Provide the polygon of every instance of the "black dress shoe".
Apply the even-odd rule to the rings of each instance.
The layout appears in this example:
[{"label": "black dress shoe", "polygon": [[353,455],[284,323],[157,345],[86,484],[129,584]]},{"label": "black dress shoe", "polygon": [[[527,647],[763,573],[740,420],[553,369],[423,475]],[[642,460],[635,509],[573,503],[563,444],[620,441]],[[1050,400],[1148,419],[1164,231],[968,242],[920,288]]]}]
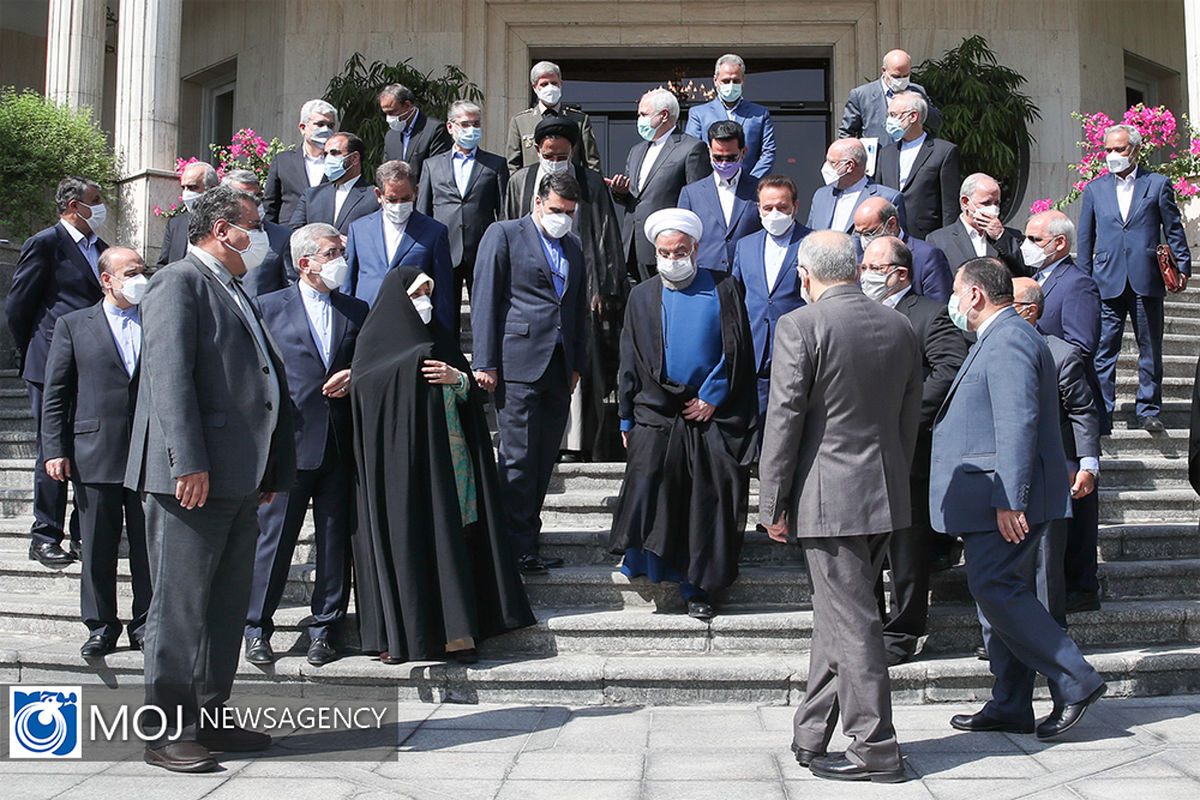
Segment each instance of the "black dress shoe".
[{"label": "black dress shoe", "polygon": [[990,661],[990,655],[984,646],[981,645],[974,648],[974,653],[977,659],[983,661]]},{"label": "black dress shoe", "polygon": [[690,617],[701,620],[711,620],[715,615],[715,609],[710,603],[700,600],[691,600],[687,602],[687,613]]},{"label": "black dress shoe", "polygon": [[387,651],[379,653],[379,659],[383,664],[394,665],[405,663],[405,659],[391,656]]},{"label": "black dress shoe", "polygon": [[72,539],[70,542],[66,552],[70,555],[73,560],[82,560],[82,543],[78,540]]},{"label": "black dress shoe", "polygon": [[962,714],[953,716],[950,722],[951,726],[958,730],[970,732],[1000,732],[1026,734],[1035,732],[1033,722],[1026,724],[1017,724],[1004,722],[994,719],[981,711],[974,714]]},{"label": "black dress shoe", "polygon": [[554,569],[563,567],[565,562],[563,558],[549,558],[539,555],[538,557],[547,568]]},{"label": "black dress shoe", "polygon": [[474,647],[465,649],[452,651],[447,651],[447,658],[463,664],[476,664],[479,660],[478,650]]},{"label": "black dress shoe", "polygon": [[139,651],[143,651],[145,647],[145,638],[143,634],[138,634],[130,633],[129,636],[130,646],[131,650]]},{"label": "black dress shoe", "polygon": [[1164,425],[1158,415],[1139,418],[1139,427],[1148,432],[1153,433],[1162,433],[1164,430]]},{"label": "black dress shoe", "polygon": [[173,772],[190,773],[209,772],[217,767],[217,762],[206,747],[194,741],[179,741],[157,748],[145,748],[144,761],[148,764],[166,769]]},{"label": "black dress shoe", "polygon": [[819,756],[813,759],[810,764],[810,769],[814,775],[827,779],[851,781],[867,781],[889,783],[897,783],[906,781],[907,777],[903,766],[895,770],[877,771],[860,766],[851,761],[843,755],[835,756]]},{"label": "black dress shoe", "polygon": [[955,540],[942,552],[937,553],[930,558],[930,573],[946,571],[956,566],[961,562],[963,551],[963,546],[961,541]]},{"label": "black dress shoe", "polygon": [[1060,709],[1056,708],[1047,718],[1037,725],[1036,734],[1039,740],[1049,739],[1063,734],[1080,721],[1089,706],[1101,698],[1106,693],[1107,687],[1103,682],[1094,692],[1082,701],[1064,706]]},{"label": "black dress shoe", "polygon": [[202,728],[197,734],[197,742],[209,750],[228,752],[257,752],[265,750],[271,745],[272,739],[270,735],[236,726],[216,728]]},{"label": "black dress shoe", "polygon": [[558,461],[560,463],[580,463],[585,460],[581,451],[571,450],[563,450],[559,452]]},{"label": "black dress shoe", "polygon": [[794,741],[791,745],[791,749],[799,765],[807,768],[815,758],[824,757],[826,753],[806,749],[799,747]]},{"label": "black dress shoe", "polygon": [[80,650],[81,655],[86,658],[95,658],[102,657],[114,651],[116,646],[115,637],[111,637],[103,633],[95,633],[90,636]]},{"label": "black dress shoe", "polygon": [[59,569],[67,566],[74,562],[75,558],[58,544],[51,542],[34,542],[30,544],[29,559],[34,560],[49,568]]},{"label": "black dress shoe", "polygon": [[336,651],[330,644],[327,638],[321,637],[322,638],[313,639],[308,648],[306,656],[308,663],[314,666],[322,666],[335,660],[339,657]]},{"label": "black dress shoe", "polygon": [[1101,605],[1098,592],[1068,592],[1066,602],[1066,612],[1070,614],[1091,611],[1097,611],[1101,609]]},{"label": "black dress shoe", "polygon": [[886,653],[886,662],[888,666],[896,666],[907,662],[913,658],[913,654],[903,651],[896,651],[888,650]]},{"label": "black dress shoe", "polygon": [[276,660],[276,656],[270,644],[269,639],[261,637],[254,637],[246,640],[245,651],[245,658],[248,663],[259,665],[267,665],[271,664]]},{"label": "black dress shoe", "polygon": [[518,558],[518,568],[521,573],[526,574],[541,574],[547,572],[550,565],[535,555],[525,555]]}]

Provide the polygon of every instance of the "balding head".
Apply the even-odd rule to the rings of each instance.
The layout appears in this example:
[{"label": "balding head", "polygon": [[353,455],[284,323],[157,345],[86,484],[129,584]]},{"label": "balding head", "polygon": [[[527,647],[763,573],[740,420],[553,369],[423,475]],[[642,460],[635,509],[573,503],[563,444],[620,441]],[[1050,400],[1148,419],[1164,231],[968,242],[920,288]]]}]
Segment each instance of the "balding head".
[{"label": "balding head", "polygon": [[100,273],[100,281],[108,303],[122,309],[128,308],[132,305],[122,294],[121,289],[129,278],[145,273],[145,262],[138,252],[130,248],[116,246],[105,249],[99,258],[97,266]]},{"label": "balding head", "polygon": [[827,150],[826,162],[838,172],[840,177],[836,184],[839,189],[844,189],[856,183],[865,175],[867,156],[865,148],[860,140],[853,138],[842,138],[834,141]]},{"label": "balding head", "polygon": [[1075,242],[1075,226],[1063,212],[1056,210],[1049,210],[1032,216],[1026,224],[1025,233],[1027,240],[1044,252],[1045,258],[1041,266],[1048,266],[1068,256]]},{"label": "balding head", "polygon": [[874,237],[886,235],[895,236],[900,235],[897,208],[885,198],[876,196],[863,201],[855,211],[853,218],[854,229],[863,241],[863,247],[867,246]]},{"label": "balding head", "polygon": [[1026,277],[1018,277],[1012,279],[1013,287],[1013,304],[1018,313],[1031,324],[1035,325],[1042,314],[1044,303],[1044,292],[1036,280]]},{"label": "balding head", "polygon": [[906,51],[899,49],[894,49],[885,54],[882,63],[882,74],[893,79],[908,78],[911,72],[911,57]]}]

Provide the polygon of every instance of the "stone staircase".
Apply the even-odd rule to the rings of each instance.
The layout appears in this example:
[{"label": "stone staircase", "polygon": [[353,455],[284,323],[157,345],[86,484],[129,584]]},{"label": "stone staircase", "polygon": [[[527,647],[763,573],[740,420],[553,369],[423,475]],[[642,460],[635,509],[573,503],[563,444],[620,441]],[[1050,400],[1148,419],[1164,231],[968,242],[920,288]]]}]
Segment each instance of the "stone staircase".
[{"label": "stone staircase", "polygon": [[[318,669],[303,660],[305,619],[313,572],[311,523],[302,532],[273,643],[284,656],[269,669],[242,664],[238,678],[243,690],[300,693],[313,684],[394,688],[407,699],[586,704],[750,702],[796,703],[804,691],[812,629],[809,582],[798,547],[777,544],[752,529],[757,512],[757,482],[751,484],[750,516],[739,580],[719,599],[720,616],[708,623],[687,618],[674,586],[658,587],[622,576],[607,548],[608,531],[624,468],[623,464],[566,464],[558,466],[544,510],[543,552],[566,559],[566,567],[524,580],[539,624],[482,643],[482,662],[472,666],[424,662],[390,666],[355,655]],[[1200,289],[1167,301],[1163,435],[1130,429],[1132,402],[1121,402],[1115,432],[1103,441],[1100,548],[1103,609],[1071,616],[1071,633],[1117,695],[1144,695],[1200,691],[1200,503],[1187,481],[1189,408],[1200,335]],[[52,572],[27,559],[33,436],[23,385],[12,371],[0,374],[0,673],[12,681],[137,683],[141,676],[142,654],[121,649],[100,663],[86,664],[77,651],[86,634],[78,618],[78,565]],[[993,681],[986,665],[970,655],[980,637],[962,566],[933,577],[929,635],[919,659],[891,669],[896,702],[966,701],[986,697]],[[1118,397],[1131,401],[1135,388],[1135,350],[1128,334],[1119,369]],[[129,581],[123,561],[119,586],[123,609],[128,607]]]}]

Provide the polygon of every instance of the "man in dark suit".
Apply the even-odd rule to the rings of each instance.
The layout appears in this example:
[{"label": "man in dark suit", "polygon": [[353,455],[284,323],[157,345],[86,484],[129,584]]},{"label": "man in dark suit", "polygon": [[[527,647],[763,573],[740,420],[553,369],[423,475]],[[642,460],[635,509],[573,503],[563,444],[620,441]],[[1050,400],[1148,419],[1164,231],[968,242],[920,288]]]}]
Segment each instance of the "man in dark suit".
[{"label": "man in dark suit", "polygon": [[1037,322],[1038,329],[1043,333],[1058,336],[1078,348],[1086,364],[1091,364],[1099,345],[1101,330],[1101,304],[1099,291],[1094,280],[1077,266],[1071,256],[1075,241],[1075,227],[1068,217],[1060,211],[1050,210],[1031,217],[1026,225],[1022,254],[1028,269],[1033,271],[1033,279],[1040,285],[1045,301]]},{"label": "man in dark suit", "polygon": [[455,148],[427,160],[421,176],[417,198],[417,210],[446,226],[449,238],[450,255],[454,277],[453,286],[444,290],[452,293],[454,332],[457,337],[461,328],[462,285],[470,291],[479,243],[487,226],[501,217],[508,179],[508,166],[501,156],[481,150],[478,145],[481,135],[481,108],[470,101],[458,100],[449,106],[447,126],[455,142]]},{"label": "man in dark suit", "polygon": [[822,171],[827,184],[816,190],[811,200],[807,226],[814,230],[830,229],[849,233],[853,228],[854,214],[859,205],[873,197],[881,197],[897,208],[900,227],[905,228],[904,196],[897,190],[877,184],[866,175],[867,154],[862,142],[857,139],[839,139],[829,146]]},{"label": "man in dark suit", "polygon": [[742,159],[746,174],[757,179],[771,173],[774,165],[776,148],[773,125],[768,108],[745,100],[742,94],[746,76],[745,62],[738,55],[730,53],[721,56],[716,62],[713,81],[717,96],[708,102],[690,109],[685,133],[698,139],[705,140],[712,124],[719,121],[732,121],[740,125],[744,132],[744,153]]},{"label": "man in dark suit", "polygon": [[644,234],[644,222],[650,214],[662,208],[675,207],[683,186],[708,176],[712,171],[708,149],[702,141],[676,130],[679,114],[678,99],[666,89],[656,88],[643,95],[638,104],[638,131],[643,140],[632,147],[628,156],[624,174],[614,175],[609,181],[615,202],[626,210],[622,222],[622,248],[631,282],[636,283],[656,273],[654,248]]},{"label": "man in dark suit", "polygon": [[352,222],[375,211],[373,188],[361,177],[366,145],[354,133],[340,132],[330,137],[326,143],[324,168],[327,181],[305,191],[289,224],[294,230],[316,221],[334,225],[343,235],[347,235]]},{"label": "man in dark suit", "polygon": [[725,272],[731,271],[737,241],[762,228],[756,205],[758,179],[743,168],[746,146],[745,134],[739,123],[728,120],[714,122],[706,132],[713,171],[712,175],[684,186],[680,193],[677,206],[694,212],[701,218],[705,235],[701,239],[697,260],[698,267]]},{"label": "man in dark suit", "polygon": [[562,102],[562,76],[558,64],[541,60],[530,69],[530,84],[537,101],[534,106],[513,116],[509,126],[506,148],[506,157],[510,173],[539,164],[538,149],[535,139],[535,131],[539,124],[549,119],[562,119],[574,123],[579,131],[579,142],[570,159],[576,165],[601,173],[601,161],[590,117],[578,107],[569,106]]},{"label": "man in dark suit", "polygon": [[270,252],[259,267],[247,274],[243,280],[243,287],[249,296],[254,297],[281,289],[296,282],[297,278],[292,262],[290,247],[292,228],[274,223],[265,218],[261,187],[257,174],[250,170],[237,169],[227,172],[220,183],[246,193],[260,200],[258,211],[268,237]]},{"label": "man in dark suit", "polygon": [[1169,179],[1137,165],[1142,135],[1133,125],[1115,125],[1105,133],[1108,173],[1090,182],[1084,190],[1079,220],[1078,266],[1095,280],[1102,300],[1100,341],[1095,360],[1108,427],[1115,407],[1116,369],[1126,317],[1131,317],[1138,346],[1138,385],[1135,410],[1140,427],[1154,434],[1165,429],[1160,419],[1162,371],[1163,300],[1166,290],[1156,258],[1156,247],[1164,238],[1175,258],[1186,288],[1191,264],[1189,247]]},{"label": "man in dark suit", "polygon": [[1000,187],[994,179],[982,173],[974,173],[963,180],[959,191],[960,215],[956,220],[929,235],[925,240],[943,251],[953,275],[968,260],[985,256],[999,258],[1009,269],[1012,277],[1022,277],[1031,274],[1023,259],[1020,248],[1023,237],[1020,231],[1004,226],[999,217]]},{"label": "man in dark suit", "polygon": [[[980,611],[996,634],[990,637],[988,651],[995,680],[991,699],[979,713],[956,715],[950,724],[959,730],[1034,733],[1044,740],[1066,733],[1105,691],[1105,683],[1038,599],[1035,588],[1039,543],[1049,526],[1070,514],[1068,472],[1060,433],[1057,383],[1052,358],[1043,338],[1012,309],[1013,295],[1011,271],[994,256],[969,260],[957,273],[949,311],[955,324],[978,334],[934,422],[930,491],[930,518],[934,529],[961,535],[966,549],[968,584]],[[1051,713],[1035,727],[1032,702],[1036,672],[1046,674],[1055,702]]]},{"label": "man in dark suit", "polygon": [[956,145],[930,135],[925,129],[929,107],[924,97],[913,90],[895,94],[889,105],[887,126],[890,131],[887,146],[881,146],[877,156],[874,178],[880,184],[903,191],[908,219],[908,229],[918,238],[925,239],[930,233],[952,223],[958,215],[958,191],[961,180],[961,159]]},{"label": "man in dark suit", "polygon": [[879,237],[890,236],[898,238],[909,248],[912,258],[912,267],[909,273],[909,284],[913,292],[945,303],[950,297],[953,278],[945,255],[937,248],[901,229],[896,207],[882,197],[872,197],[862,202],[855,212],[853,220],[854,229],[863,250]]},{"label": "man in dark suit", "polygon": [[920,348],[922,367],[922,394],[920,423],[910,476],[912,522],[909,527],[894,534],[888,543],[887,558],[892,574],[891,612],[886,611],[882,578],[876,582],[876,590],[883,622],[888,665],[903,663],[914,655],[920,639],[926,634],[932,537],[928,513],[932,423],[968,350],[966,338],[950,321],[945,303],[916,293],[912,283],[912,251],[899,239],[889,235],[873,239],[863,252],[860,282],[867,297],[904,314],[912,325]]},{"label": "man in dark suit", "polygon": [[[856,283],[859,271],[854,243],[845,233],[829,230],[812,232],[801,245],[798,257],[804,285],[813,302],[782,317],[776,334],[769,406],[764,426],[760,464],[760,523],[776,541],[800,540],[812,581],[813,638],[806,694],[795,716],[792,749],[799,763],[823,778],[896,782],[906,780],[893,723],[882,628],[874,592],[888,538],[910,525],[909,478],[921,406],[921,366],[918,341],[905,317],[866,298]],[[849,742],[845,755],[826,754],[840,712]]]},{"label": "man in dark suit", "polygon": [[418,191],[416,180],[404,162],[388,161],[376,170],[374,192],[378,211],[353,222],[345,251],[349,269],[345,292],[372,305],[387,272],[402,264],[417,267],[434,279],[433,303],[435,316],[448,329],[452,329],[456,308],[448,232],[445,225],[415,210]]},{"label": "man in dark suit", "polygon": [[[45,472],[42,439],[43,384],[47,357],[57,319],[68,312],[96,305],[103,297],[97,259],[107,246],[97,235],[107,214],[99,186],[86,178],[68,177],[59,182],[55,196],[60,222],[28,238],[23,246],[5,304],[6,315],[22,365],[21,373],[29,394],[37,436],[34,482],[33,522],[29,558],[54,569],[68,565],[76,557],[61,547],[67,500],[66,485],[54,480]],[[72,540],[78,540],[78,521],[73,513],[70,527]]]},{"label": "man in dark suit", "polygon": [[281,356],[237,279],[262,261],[269,249],[253,197],[221,185],[205,193],[194,206],[188,255],[156,273],[140,307],[144,332],[141,377],[124,486],[142,495],[154,591],[147,628],[145,664],[146,704],[163,709],[168,722],[146,746],[146,762],[172,771],[199,772],[217,768],[210,751],[259,751],[270,745],[270,736],[232,725],[200,726],[200,709],[220,718],[236,673],[258,535],[257,506],[294,484],[296,463],[290,400]]},{"label": "man in dark suit", "polygon": [[292,217],[303,195],[308,189],[326,181],[324,170],[324,147],[328,139],[338,128],[338,110],[322,99],[311,99],[302,106],[298,126],[302,139],[300,148],[278,153],[270,166],[266,184],[264,204],[267,219],[274,223],[290,226]]},{"label": "man in dark suit", "polygon": [[186,210],[167,220],[157,265],[162,266],[182,258],[186,251],[188,240],[187,232],[191,209],[198,197],[205,191],[217,185],[219,181],[215,168],[206,162],[196,161],[186,165],[180,174],[181,198]]},{"label": "man in dark suit", "polygon": [[423,163],[427,159],[448,151],[454,146],[454,142],[444,122],[425,115],[416,107],[416,95],[409,89],[399,84],[390,84],[379,91],[378,100],[389,127],[384,143],[384,161],[402,161],[408,164],[413,177],[414,185],[418,185]]},{"label": "man in dark suit", "polygon": [[348,271],[338,230],[323,223],[313,223],[292,233],[300,280],[296,285],[257,298],[254,303],[283,358],[288,389],[295,412],[296,483],[258,509],[259,536],[244,635],[247,662],[266,665],[276,660],[270,642],[274,629],[273,616],[284,593],[298,536],[311,501],[315,530],[316,570],[311,601],[312,621],[309,625],[308,663],[319,667],[337,658],[330,634],[345,618],[350,588],[350,543],[355,521],[352,421],[347,393],[356,338],[369,309],[366,303],[338,292]]},{"label": "man in dark suit", "polygon": [[562,563],[560,559],[542,559],[538,554],[541,510],[567,420],[570,396],[587,364],[587,324],[588,305],[586,268],[578,238],[569,231],[580,193],[577,181],[567,174],[553,174],[542,180],[532,214],[517,220],[496,222],[486,231],[480,246],[474,295],[471,302],[473,338],[473,369],[480,387],[494,392],[500,438],[498,463],[502,506],[522,572],[539,572]]},{"label": "man in dark suit", "polygon": [[758,183],[756,212],[765,228],[738,241],[733,261],[732,274],[741,287],[747,309],[755,351],[760,416],[765,417],[768,403],[774,334],[780,318],[785,314],[804,305],[803,288],[797,268],[797,256],[799,245],[811,230],[794,220],[798,205],[798,191],[795,183],[790,177],[776,174],[767,176]]},{"label": "man in dark suit", "polygon": [[941,123],[941,114],[930,100],[924,88],[910,81],[911,58],[907,52],[896,49],[888,52],[883,59],[880,78],[857,87],[850,92],[839,128],[839,138],[852,138],[875,137],[884,142],[890,141],[886,129],[886,120],[889,102],[896,93],[910,91],[918,93],[929,102],[929,118],[926,126],[935,132]]},{"label": "man in dark suit", "polygon": [[106,299],[95,306],[66,314],[57,321],[47,363],[43,413],[43,433],[47,472],[55,481],[73,481],[81,528],[82,561],[81,615],[90,635],[80,651],[85,658],[101,657],[114,650],[122,628],[117,611],[117,566],[123,519],[128,534],[133,603],[127,630],[132,649],[142,649],[151,590],[143,511],[137,495],[123,487],[131,426],[137,393],[141,329],[137,306],[146,289],[145,262],[134,250],[113,247],[101,254],[98,262]]}]

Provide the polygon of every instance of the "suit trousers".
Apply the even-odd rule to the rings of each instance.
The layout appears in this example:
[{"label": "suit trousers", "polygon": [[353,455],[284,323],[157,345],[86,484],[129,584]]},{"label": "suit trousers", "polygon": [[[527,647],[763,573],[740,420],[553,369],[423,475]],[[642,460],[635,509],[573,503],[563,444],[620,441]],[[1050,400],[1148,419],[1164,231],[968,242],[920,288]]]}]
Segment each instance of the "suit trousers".
[{"label": "suit trousers", "polygon": [[1065,553],[1065,589],[1067,593],[1082,592],[1099,592],[1097,553],[1098,545],[1099,499],[1097,490],[1082,498],[1072,500],[1072,516],[1067,522],[1067,535]]},{"label": "suit trousers", "polygon": [[[185,511],[173,495],[142,493],[153,590],[148,619],[144,671],[147,704],[164,709],[169,724],[148,747],[164,746],[173,735],[184,741],[196,740],[200,708],[218,710],[229,698],[240,655],[243,628],[248,602],[258,528],[256,513],[258,494],[241,497],[209,497],[204,506]],[[182,727],[176,730],[177,713],[181,715]]]},{"label": "suit trousers", "polygon": [[[50,477],[45,469],[41,429],[43,392],[43,383],[26,381],[36,432],[34,479],[33,523],[31,527],[31,536],[34,543],[61,543],[64,537],[64,527],[67,503],[67,485]],[[79,523],[76,513],[72,513],[69,527],[71,541],[78,541],[80,536]]]},{"label": "suit trousers", "polygon": [[506,524],[513,541],[515,556],[536,555],[541,525],[540,513],[558,455],[569,411],[570,399],[569,376],[562,347],[558,345],[542,377],[532,383],[504,381],[496,400],[499,435],[498,462],[499,484]]},{"label": "suit trousers", "polygon": [[1164,326],[1164,298],[1139,296],[1127,283],[1124,293],[1118,297],[1101,301],[1101,334],[1094,362],[1100,385],[1106,418],[1105,430],[1110,430],[1115,404],[1116,367],[1123,338],[1125,319],[1129,317],[1138,346],[1138,387],[1136,395],[1136,416],[1143,417],[1158,415],[1161,408],[1161,387],[1163,374],[1162,345]]},{"label": "suit trousers", "polygon": [[464,284],[469,294],[473,286],[475,254],[465,255],[462,263],[454,267],[453,271],[454,285],[454,324],[453,332],[456,343],[461,341],[461,308],[463,300],[463,292]]},{"label": "suit trousers", "polygon": [[131,640],[143,635],[152,594],[145,530],[144,510],[136,493],[118,484],[74,484],[78,515],[82,517],[81,526],[81,613],[83,622],[91,634],[103,633],[115,640],[123,629],[117,613],[117,587],[118,555],[123,523],[129,543],[129,562],[133,595],[132,611],[128,629]]},{"label": "suit trousers", "polygon": [[[930,563],[932,548],[932,530],[927,523],[917,523],[893,533],[887,545],[886,555],[891,575],[891,609],[887,611],[882,575],[876,580],[876,595],[883,627],[885,648],[888,653],[906,657],[914,655],[920,639],[926,632],[929,601]],[[928,497],[927,489],[925,495],[913,495]]]},{"label": "suit trousers", "polygon": [[1085,660],[1077,647],[1038,597],[1038,562],[1043,553],[1056,552],[1061,556],[1061,546],[1051,542],[1048,552],[1042,539],[1057,525],[1062,527],[1060,521],[1031,525],[1029,533],[1022,542],[1015,544],[1005,541],[998,530],[962,534],[967,562],[968,586],[978,605],[980,615],[991,626],[985,640],[995,681],[991,698],[983,709],[990,718],[1022,726],[1033,721],[1033,687],[1038,672],[1046,676],[1056,702],[1068,704],[1083,701],[1103,683],[1101,677]]},{"label": "suit trousers", "polygon": [[354,482],[351,470],[339,456],[331,428],[322,462],[318,469],[298,471],[295,485],[287,493],[277,493],[272,502],[259,507],[257,513],[259,529],[252,582],[244,632],[245,638],[270,638],[274,631],[273,618],[284,593],[296,543],[311,500],[315,528],[316,570],[311,605],[313,620],[308,629],[311,639],[327,638],[333,626],[345,619],[349,596],[351,559],[349,551],[355,516]]},{"label": "suit trousers", "polygon": [[845,734],[852,740],[845,753],[848,760],[872,770],[894,770],[901,767],[900,753],[892,720],[890,685],[883,643],[882,627],[873,591],[891,533],[875,535],[800,539],[813,585],[813,637],[806,694],[794,717],[794,743],[801,748],[825,753],[840,713]]}]

